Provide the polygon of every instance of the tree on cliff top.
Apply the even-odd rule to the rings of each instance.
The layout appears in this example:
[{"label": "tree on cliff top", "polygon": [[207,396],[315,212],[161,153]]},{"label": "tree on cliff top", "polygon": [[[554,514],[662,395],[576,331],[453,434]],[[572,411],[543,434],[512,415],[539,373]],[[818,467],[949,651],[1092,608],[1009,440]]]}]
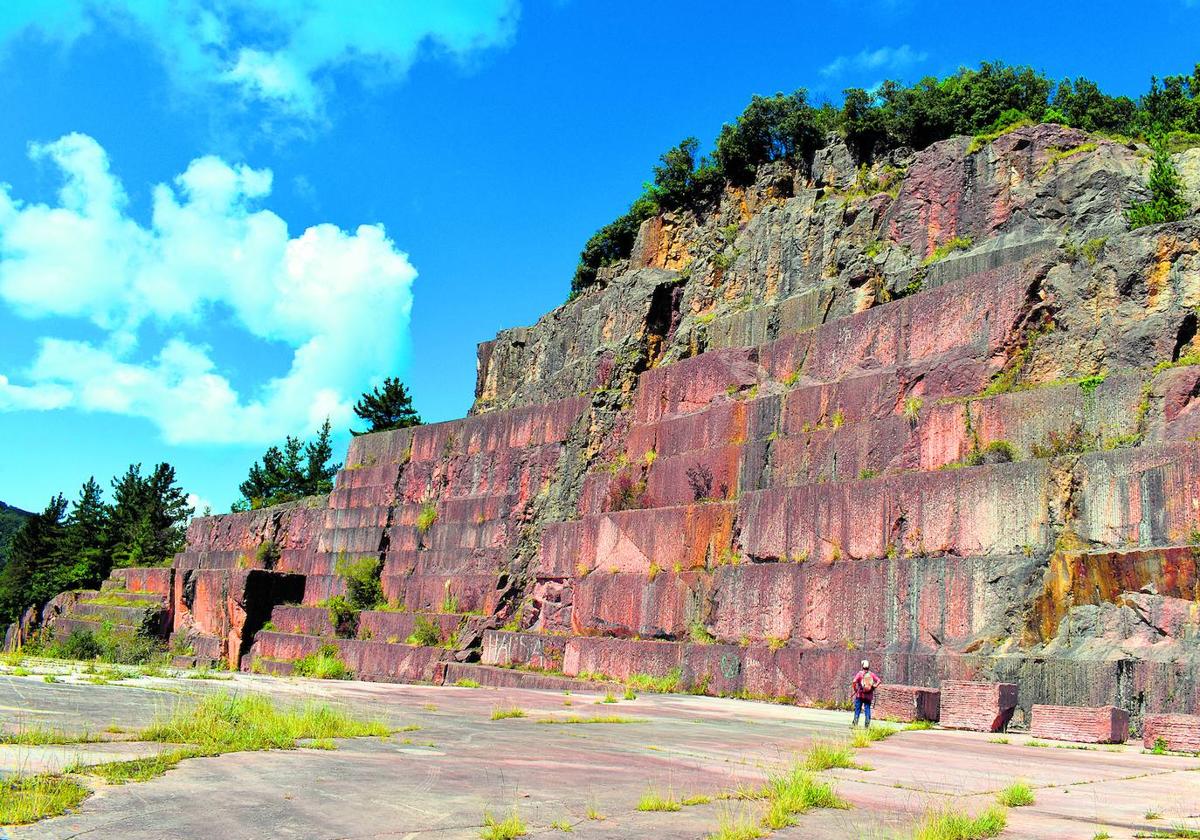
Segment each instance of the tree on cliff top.
[{"label": "tree on cliff top", "polygon": [[384,381],[382,388],[376,387],[364,393],[353,409],[357,416],[371,425],[366,431],[351,430],[351,434],[356,436],[367,433],[392,430],[421,425],[421,418],[413,406],[411,396],[404,384],[397,378],[387,377]]},{"label": "tree on cliff top", "polygon": [[114,499],[109,519],[110,548],[113,564],[117,566],[150,566],[163,564],[182,548],[185,538],[186,523],[193,512],[182,489],[176,483],[175,470],[170,464],[159,463],[151,474],[142,477],[140,464],[131,465],[125,474],[113,481]]},{"label": "tree on cliff top", "polygon": [[270,446],[261,459],[252,465],[247,478],[238,488],[243,498],[233,505],[233,511],[256,509],[295,500],[307,496],[330,492],[340,464],[332,463],[331,425],[327,418],[314,441],[306,443],[290,434],[285,440],[282,449],[278,446]]},{"label": "tree on cliff top", "polygon": [[888,79],[872,90],[854,88],[844,91],[842,103],[810,104],[803,89],[787,95],[755,96],[734,122],[725,124],[716,138],[711,157],[700,155],[700,144],[692,137],[662,155],[653,180],[622,215],[600,228],[585,242],[572,282],[570,300],[599,283],[599,269],[629,258],[641,224],[658,213],[684,208],[701,209],[713,205],[727,185],[742,187],[753,182],[762,164],[786,159],[804,170],[831,131],[840,134],[861,163],[901,147],[917,150],[955,135],[982,135],[1003,131],[1019,121],[1056,122],[1086,130],[1138,137],[1166,133],[1173,144],[1197,145],[1200,128],[1200,63],[1191,74],[1152,78],[1149,91],[1137,99],[1104,94],[1094,82],[1082,77],[1055,83],[1031,67],[984,61],[976,68],[963,67],[946,77],[927,77],[910,86]]}]

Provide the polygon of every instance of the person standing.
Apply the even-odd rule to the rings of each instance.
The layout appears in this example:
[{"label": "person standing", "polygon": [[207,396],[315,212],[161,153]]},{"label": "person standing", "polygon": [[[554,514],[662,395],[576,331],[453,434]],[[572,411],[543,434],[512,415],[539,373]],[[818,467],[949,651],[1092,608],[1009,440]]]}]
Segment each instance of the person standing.
[{"label": "person standing", "polygon": [[854,698],[853,703],[854,715],[851,727],[858,725],[860,713],[865,713],[865,727],[869,729],[871,721],[871,708],[874,690],[880,683],[880,679],[870,668],[869,660],[862,660],[861,669],[854,677],[852,684]]}]

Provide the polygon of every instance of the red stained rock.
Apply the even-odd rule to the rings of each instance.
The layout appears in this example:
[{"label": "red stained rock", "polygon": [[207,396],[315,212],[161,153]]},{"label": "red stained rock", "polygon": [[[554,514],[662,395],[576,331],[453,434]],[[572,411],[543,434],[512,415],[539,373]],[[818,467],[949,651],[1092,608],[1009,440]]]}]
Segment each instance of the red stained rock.
[{"label": "red stained rock", "polygon": [[1017,705],[1017,685],[1010,683],[993,683],[950,680],[941,682],[940,723],[945,728],[992,732],[1004,731]]},{"label": "red stained rock", "polygon": [[1081,458],[1078,471],[1081,475],[1080,536],[1106,545],[1151,544],[1165,545],[1188,541],[1189,534],[1198,527],[1197,511],[1200,506],[1200,449],[1193,442],[1158,445],[1145,445],[1126,450],[1090,453]]},{"label": "red stained rock", "polygon": [[334,629],[331,623],[328,610],[322,607],[277,606],[272,611],[270,620],[278,632],[319,636],[334,636]]},{"label": "red stained rock", "polygon": [[743,551],[755,558],[795,558],[824,559],[881,557],[889,553],[917,555],[947,553],[967,556],[1018,552],[1028,545],[1037,551],[1049,542],[1046,463],[1025,462],[921,474],[908,474],[871,480],[812,485],[744,494],[739,502]]},{"label": "red stained rock", "polygon": [[1167,750],[1183,752],[1200,752],[1200,715],[1178,714],[1147,714],[1143,723],[1143,747],[1151,750],[1161,741]]},{"label": "red stained rock", "polygon": [[236,668],[249,645],[252,636],[269,618],[275,605],[298,601],[306,586],[306,580],[303,576],[255,569],[193,569],[180,571],[176,578],[174,629],[176,633],[193,633],[217,637],[221,641],[222,658],[232,667]]},{"label": "red stained rock", "polygon": [[290,663],[306,656],[316,654],[323,646],[330,645],[336,647],[339,659],[349,668],[356,678],[384,682],[429,682],[440,683],[444,668],[443,657],[447,652],[441,648],[420,647],[354,639],[324,639],[312,636],[262,631],[258,634],[243,667],[249,670],[252,662],[262,661]]},{"label": "red stained rock", "polygon": [[664,418],[703,410],[717,398],[755,384],[760,376],[756,351],[750,347],[714,351],[650,370],[641,375],[634,410],[635,422],[648,423]]},{"label": "red stained rock", "polygon": [[500,666],[521,665],[548,671],[562,671],[567,638],[563,636],[553,636],[537,633],[494,631],[486,631],[483,638],[482,653],[483,664]]},{"label": "red stained rock", "polygon": [[872,713],[875,718],[904,722],[925,721],[938,721],[940,713],[940,690],[932,688],[894,684],[882,684],[876,690],[872,707]]},{"label": "red stained rock", "polygon": [[487,614],[495,611],[497,605],[498,593],[496,588],[498,579],[497,574],[459,574],[453,575],[416,573],[411,575],[384,575],[381,580],[384,593],[389,603],[400,603],[410,611],[427,612],[439,612],[449,600],[453,600],[454,612],[468,612],[481,611]]},{"label": "red stained rock", "polygon": [[645,574],[612,574],[601,570],[574,581],[572,628],[573,633],[588,635],[639,636],[647,638],[665,638],[686,635],[688,631],[688,615],[698,614],[702,578],[698,574],[663,572],[650,581]]},{"label": "red stained rock", "polygon": [[567,577],[593,570],[648,574],[652,565],[661,570],[688,570],[702,567],[728,550],[732,536],[733,507],[732,503],[710,503],[674,507],[622,511],[565,523],[552,523],[543,532],[538,562],[538,576],[543,579]]},{"label": "red stained rock", "polygon": [[1080,707],[1033,704],[1030,732],[1036,738],[1092,743],[1125,743],[1129,734],[1129,716],[1127,712],[1114,706],[1090,707]]},{"label": "red stained rock", "polygon": [[174,573],[174,569],[165,567],[139,568],[130,568],[113,569],[109,579],[122,583],[124,589],[131,592],[148,592],[169,597],[172,592]]},{"label": "red stained rock", "polygon": [[358,638],[391,643],[404,642],[415,632],[418,618],[420,618],[436,627],[443,641],[451,638],[453,634],[463,629],[473,618],[456,614],[422,613],[383,611],[364,611],[359,615]]}]

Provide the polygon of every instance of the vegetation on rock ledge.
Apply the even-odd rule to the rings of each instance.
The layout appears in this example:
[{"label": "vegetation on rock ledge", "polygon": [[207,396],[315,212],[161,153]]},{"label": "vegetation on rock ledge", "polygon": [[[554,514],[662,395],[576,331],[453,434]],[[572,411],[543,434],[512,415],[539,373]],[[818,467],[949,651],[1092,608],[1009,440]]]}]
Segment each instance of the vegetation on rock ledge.
[{"label": "vegetation on rock ledge", "polygon": [[[774,161],[809,162],[831,132],[840,135],[861,162],[901,148],[920,149],[955,135],[976,135],[985,141],[1022,122],[1053,122],[1089,131],[1132,137],[1164,136],[1167,148],[1177,136],[1193,142],[1200,131],[1200,63],[1191,74],[1152,78],[1149,90],[1137,99],[1106,94],[1092,81],[1083,77],[1056,82],[1027,66],[1010,67],[998,62],[982,62],[977,69],[963,68],[945,78],[927,77],[909,87],[888,79],[875,90],[846,89],[840,107],[828,102],[812,105],[805,90],[754,97],[736,121],[723,125],[710,156],[698,155],[699,141],[690,136],[661,156],[652,180],[624,214],[598,230],[584,245],[572,283],[572,297],[597,283],[599,269],[629,257],[641,223],[659,213],[683,209],[700,210],[714,206],[726,184],[742,187],[752,182],[760,165]],[[1158,221],[1170,220],[1173,206],[1154,185],[1156,177],[1152,175],[1153,206]],[[1143,210],[1130,211],[1135,225],[1153,223],[1141,220]],[[969,151],[982,149],[983,141]]]}]

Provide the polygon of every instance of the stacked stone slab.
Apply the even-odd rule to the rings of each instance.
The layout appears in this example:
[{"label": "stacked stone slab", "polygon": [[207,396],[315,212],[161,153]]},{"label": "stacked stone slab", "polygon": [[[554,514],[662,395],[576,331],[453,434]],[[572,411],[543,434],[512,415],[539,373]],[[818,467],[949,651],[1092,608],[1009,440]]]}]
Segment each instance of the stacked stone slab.
[{"label": "stacked stone slab", "polygon": [[1166,713],[1145,715],[1142,732],[1144,749],[1154,749],[1160,746],[1172,751],[1200,753],[1200,715]]},{"label": "stacked stone slab", "polygon": [[1091,707],[1077,707],[1036,704],[1032,708],[1030,731],[1035,738],[1091,743],[1125,743],[1129,734],[1129,716],[1126,711],[1113,706]]},{"label": "stacked stone slab", "polygon": [[943,682],[941,686],[940,709],[940,725],[947,728],[991,732],[1003,731],[1007,726],[1017,705],[1017,685],[1009,683],[994,683],[956,680]]},{"label": "stacked stone slab", "polygon": [[[512,589],[513,558],[524,535],[523,522],[543,499],[567,457],[565,442],[587,407],[578,397],[554,404],[355,438],[324,511],[324,525],[308,540],[282,551],[277,570],[305,575],[302,604],[280,604],[272,610],[269,630],[258,633],[242,667],[286,673],[295,660],[331,646],[355,675],[374,680],[441,681],[443,660],[454,660],[460,649],[475,644],[482,626],[504,608],[511,612],[520,605],[521,593]],[[385,603],[358,613],[350,626],[334,627],[326,603],[346,593],[346,582],[338,564],[365,558],[376,560]]]},{"label": "stacked stone slab", "polygon": [[873,700],[873,714],[874,718],[906,722],[926,721],[933,722],[939,721],[940,711],[940,689],[894,684],[882,684],[876,689]]},{"label": "stacked stone slab", "polygon": [[7,649],[15,649],[29,642],[35,634],[62,641],[74,631],[135,636],[164,637],[171,626],[173,568],[115,568],[98,590],[77,590],[61,593],[41,608],[30,609],[20,621],[8,629],[5,642]]},{"label": "stacked stone slab", "polygon": [[[176,564],[173,603],[175,637],[207,657],[278,672],[330,646],[362,676],[537,683],[648,677],[679,690],[842,703],[864,656],[888,683],[911,687],[963,680],[1020,685],[941,703],[989,728],[1016,704],[1025,720],[1033,704],[1117,706],[1131,713],[1200,709],[1195,686],[1200,491],[1200,355],[1194,309],[1200,298],[1200,225],[1196,218],[1129,231],[1122,209],[1144,192],[1145,161],[1130,147],[1060,126],[1025,126],[986,144],[959,137],[899,160],[866,162],[874,177],[904,170],[898,191],[866,195],[851,150],[836,143],[803,166],[774,163],[749,187],[730,187],[712,211],[666,214],[644,222],[629,258],[600,269],[600,284],[532,325],[508,331],[480,347],[476,402],[468,419],[355,437],[331,495],[269,509],[196,520]],[[386,604],[333,622],[329,600],[346,594],[345,564],[375,559]]]}]

